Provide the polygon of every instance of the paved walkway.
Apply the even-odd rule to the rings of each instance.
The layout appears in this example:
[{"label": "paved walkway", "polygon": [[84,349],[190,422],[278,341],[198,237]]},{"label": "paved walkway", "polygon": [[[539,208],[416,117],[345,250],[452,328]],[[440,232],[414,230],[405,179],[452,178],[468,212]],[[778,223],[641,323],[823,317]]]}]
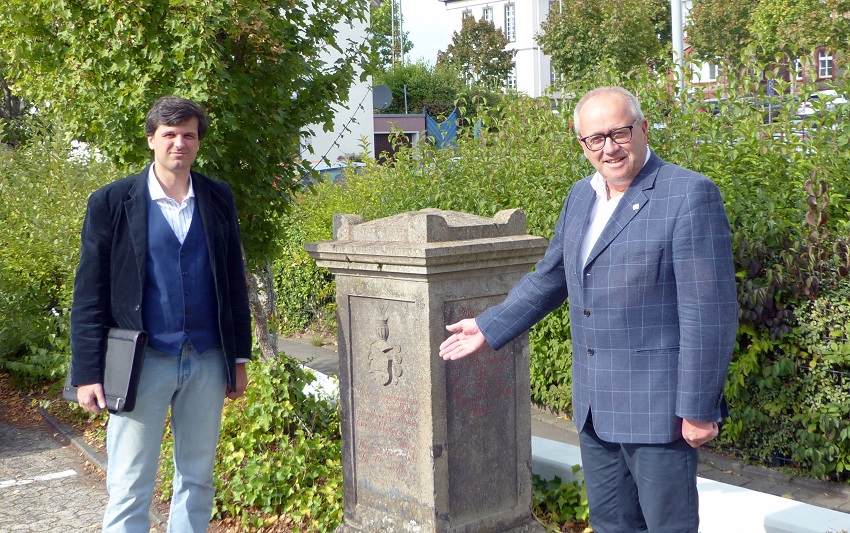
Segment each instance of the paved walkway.
[{"label": "paved walkway", "polygon": [[[41,418],[34,414],[23,398],[11,396],[0,401],[0,531],[20,533],[76,533],[100,531],[104,511],[108,497],[104,481],[105,459],[102,453],[84,443],[71,429],[64,426],[40,409]],[[154,527],[151,532],[162,532],[162,518],[152,513]]]},{"label": "paved walkway", "polygon": [[69,442],[54,438],[51,427],[46,424],[35,427],[21,427],[0,421],[0,530],[11,532],[29,532],[33,533],[99,531],[106,500],[106,493],[101,474],[86,466],[86,462]]},{"label": "paved walkway", "polygon": [[[788,498],[820,507],[850,513],[850,486],[797,477],[775,470],[746,464],[702,449],[698,473],[700,477],[769,494]],[[309,338],[292,339],[288,338],[278,340],[278,347],[288,355],[305,363],[308,367],[328,375],[338,374],[338,354],[335,346],[318,347],[311,344]],[[578,446],[578,437],[574,424],[566,417],[554,415],[532,405],[532,435]]]},{"label": "paved walkway", "polygon": [[[85,530],[81,529],[66,528],[33,530],[42,532],[51,531],[61,532],[82,531],[100,531],[104,512],[108,498],[105,481],[106,463],[106,454],[88,444],[71,428],[54,418],[41,408],[39,412],[53,431],[52,437],[61,442],[67,442],[79,457],[86,462],[87,470],[95,473],[98,481],[88,489],[89,498],[84,497],[77,500],[69,499],[69,507],[81,507],[97,511],[97,524]],[[150,533],[165,533],[167,524],[166,519],[153,505],[149,514],[151,525]],[[0,525],[4,524],[0,520]]]}]

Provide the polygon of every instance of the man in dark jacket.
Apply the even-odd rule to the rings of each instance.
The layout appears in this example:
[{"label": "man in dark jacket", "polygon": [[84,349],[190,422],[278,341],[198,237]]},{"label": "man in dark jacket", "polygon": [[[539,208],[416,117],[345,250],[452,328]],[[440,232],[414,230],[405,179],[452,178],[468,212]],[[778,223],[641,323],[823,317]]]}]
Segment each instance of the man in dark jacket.
[{"label": "man in dark jacket", "polygon": [[232,192],[226,184],[190,171],[209,123],[203,110],[193,101],[166,95],[155,102],[146,119],[146,136],[155,161],[140,173],[106,185],[90,196],[81,237],[81,257],[75,281],[71,326],[73,376],[82,408],[96,414],[106,407],[103,389],[103,355],[108,327],[147,331],[149,338],[134,411],[110,415],[107,434],[107,488],[110,496],[103,523],[104,532],[149,532],[149,514],[166,416],[170,406],[175,468],[169,527],[172,532],[205,532],[209,522],[214,495],[213,466],[224,398],[239,398],[247,386],[246,362],[251,358],[251,324],[237,216]]}]

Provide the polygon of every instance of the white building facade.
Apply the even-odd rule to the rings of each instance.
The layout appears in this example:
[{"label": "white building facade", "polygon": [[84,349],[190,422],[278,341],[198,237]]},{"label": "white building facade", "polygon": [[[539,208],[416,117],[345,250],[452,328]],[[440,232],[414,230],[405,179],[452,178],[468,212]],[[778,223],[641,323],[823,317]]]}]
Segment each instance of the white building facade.
[{"label": "white building facade", "polygon": [[[324,158],[334,162],[353,154],[363,153],[362,138],[367,139],[370,156],[374,157],[374,143],[373,108],[371,84],[371,76],[366,80],[359,80],[360,74],[358,70],[350,90],[348,100],[345,104],[332,106],[334,111],[334,123],[331,131],[325,132],[320,124],[311,125],[310,129],[315,133],[312,137],[301,137],[301,158],[317,163]],[[350,41],[361,42],[368,33],[368,21],[354,21],[353,24],[341,23],[336,26],[338,42],[343,43]],[[340,56],[333,50],[327,50],[323,59],[327,65],[332,65]]]},{"label": "white building facade", "polygon": [[544,54],[541,47],[534,38],[541,32],[541,24],[547,17],[552,5],[561,0],[426,0],[444,2],[446,9],[446,23],[452,32],[460,31],[464,18],[469,17],[479,20],[483,17],[504,32],[509,42],[507,49],[516,51],[514,71],[505,82],[508,87],[533,97],[538,97],[546,94],[549,87],[553,84],[554,78],[550,57]]}]

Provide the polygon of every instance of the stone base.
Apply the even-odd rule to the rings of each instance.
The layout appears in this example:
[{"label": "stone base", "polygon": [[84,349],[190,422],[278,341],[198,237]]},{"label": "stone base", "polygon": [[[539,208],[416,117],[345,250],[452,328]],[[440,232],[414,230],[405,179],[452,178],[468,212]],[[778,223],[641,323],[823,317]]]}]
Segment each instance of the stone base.
[{"label": "stone base", "polygon": [[380,524],[376,523],[370,524],[364,528],[356,527],[346,523],[341,524],[335,531],[335,533],[545,533],[545,528],[536,519],[532,518],[522,524],[500,532],[492,531],[478,531],[467,527],[463,527],[456,529],[452,528],[442,531],[432,530],[425,526],[414,521],[403,524]]},{"label": "stone base", "polygon": [[521,525],[505,531],[504,533],[544,533],[545,529],[543,525],[533,518],[532,517],[529,521]]}]

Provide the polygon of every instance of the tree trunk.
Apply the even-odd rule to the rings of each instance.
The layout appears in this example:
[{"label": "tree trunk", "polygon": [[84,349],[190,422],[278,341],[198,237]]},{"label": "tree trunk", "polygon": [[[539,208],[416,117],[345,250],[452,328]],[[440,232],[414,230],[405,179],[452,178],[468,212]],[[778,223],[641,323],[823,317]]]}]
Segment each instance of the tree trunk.
[{"label": "tree trunk", "polygon": [[273,278],[269,263],[265,262],[262,268],[257,272],[247,272],[247,276],[249,295],[249,302],[255,325],[255,333],[261,352],[262,361],[268,361],[277,360],[278,352],[276,344],[276,335],[270,331],[268,321],[274,310],[275,304],[275,296]]}]

